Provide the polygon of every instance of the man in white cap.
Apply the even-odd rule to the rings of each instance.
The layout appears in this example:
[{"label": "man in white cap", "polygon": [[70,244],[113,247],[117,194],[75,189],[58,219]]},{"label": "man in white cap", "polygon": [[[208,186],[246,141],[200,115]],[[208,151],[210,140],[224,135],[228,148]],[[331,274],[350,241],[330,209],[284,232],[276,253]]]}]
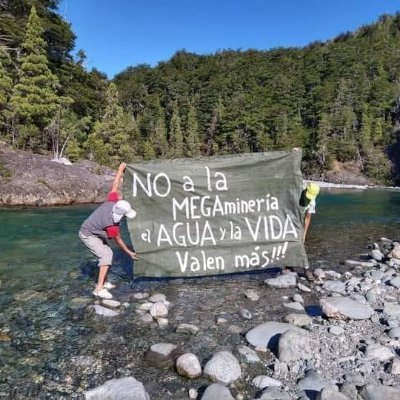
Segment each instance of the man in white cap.
[{"label": "man in white cap", "polygon": [[99,271],[97,284],[93,294],[96,296],[107,299],[111,299],[114,296],[107,290],[116,287],[106,280],[107,274],[113,258],[113,253],[111,248],[108,243],[108,239],[113,239],[125,253],[129,255],[132,259],[136,260],[138,255],[132,250],[130,250],[121,237],[119,225],[123,217],[134,218],[136,213],[127,201],[119,199],[118,190],[124,172],[126,167],[126,163],[121,163],[114,181],[110,192],[107,197],[107,201],[97,208],[83,223],[79,232],[79,237],[85,245],[99,260]]}]

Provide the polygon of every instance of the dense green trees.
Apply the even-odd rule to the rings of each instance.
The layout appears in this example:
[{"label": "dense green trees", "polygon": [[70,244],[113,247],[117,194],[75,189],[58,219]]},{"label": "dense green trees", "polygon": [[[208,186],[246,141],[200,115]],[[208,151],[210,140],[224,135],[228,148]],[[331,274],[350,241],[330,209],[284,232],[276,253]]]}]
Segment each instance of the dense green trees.
[{"label": "dense green trees", "polygon": [[28,146],[33,149],[38,146],[43,144],[43,133],[46,128],[55,117],[60,108],[73,102],[72,98],[62,97],[57,94],[58,78],[53,74],[49,68],[45,49],[46,43],[42,36],[43,34],[43,29],[34,7],[32,7],[27,26],[24,42],[22,43],[23,53],[20,59],[21,66],[19,72],[19,79],[13,90],[10,101],[11,113],[14,120],[13,126],[14,134],[14,142],[24,148]]},{"label": "dense green trees", "polygon": [[[396,147],[398,136],[393,134],[400,122],[399,100],[400,96],[400,15],[381,17],[376,24],[362,27],[354,33],[347,33],[325,43],[316,42],[302,49],[292,48],[267,51],[223,51],[212,55],[200,56],[180,50],[168,62],[164,62],[153,68],[146,66],[131,67],[117,75],[114,81],[120,91],[122,104],[131,109],[137,119],[142,138],[154,147],[149,127],[160,119],[160,105],[164,110],[164,119],[171,129],[157,140],[165,141],[165,134],[172,149],[178,120],[184,137],[183,156],[189,156],[261,151],[302,147],[305,151],[305,160],[308,173],[322,175],[328,170],[343,163],[352,163],[373,179],[387,183],[396,176],[397,160],[389,150]],[[155,157],[166,157],[155,149]],[[181,156],[171,149],[169,156]]]},{"label": "dense green trees", "polygon": [[77,51],[76,61],[71,55],[75,37],[68,24],[57,13],[58,0],[36,0],[37,17],[29,16],[32,0],[0,1],[0,134],[2,139],[19,146],[31,147],[35,150],[53,150],[57,157],[65,154],[73,160],[86,157],[113,166],[124,160],[190,157],[275,150],[303,147],[306,173],[323,176],[326,171],[348,162],[379,182],[399,182],[400,173],[399,140],[400,110],[400,15],[383,16],[374,24],[362,27],[353,33],[345,33],[325,43],[315,42],[303,48],[279,48],[268,51],[220,51],[212,55],[198,55],[180,50],[167,62],[160,62],[155,68],[145,65],[130,67],[116,76],[110,85],[105,75],[96,70],[86,71],[84,67],[85,52]]}]

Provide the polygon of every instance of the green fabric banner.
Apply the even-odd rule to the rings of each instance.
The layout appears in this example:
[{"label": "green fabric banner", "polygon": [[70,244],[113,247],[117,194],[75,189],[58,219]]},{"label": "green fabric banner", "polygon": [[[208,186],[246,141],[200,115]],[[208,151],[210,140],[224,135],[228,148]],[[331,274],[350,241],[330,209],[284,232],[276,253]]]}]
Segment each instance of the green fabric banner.
[{"label": "green fabric banner", "polygon": [[210,275],[241,272],[279,266],[308,266],[308,261],[302,240],[303,232],[303,211],[299,204],[303,181],[300,169],[301,151],[285,152],[275,152],[246,154],[198,159],[185,159],[154,161],[128,165],[124,179],[124,199],[128,200],[137,212],[137,217],[128,221],[128,228],[140,260],[135,263],[135,277],[169,277]]}]

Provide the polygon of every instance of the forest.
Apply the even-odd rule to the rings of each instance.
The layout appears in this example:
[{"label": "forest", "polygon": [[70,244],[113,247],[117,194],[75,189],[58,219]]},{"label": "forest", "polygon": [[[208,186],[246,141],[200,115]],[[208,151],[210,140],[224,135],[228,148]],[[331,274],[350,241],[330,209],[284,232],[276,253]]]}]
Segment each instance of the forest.
[{"label": "forest", "polygon": [[325,172],[349,163],[375,183],[400,185],[400,14],[382,16],[373,24],[362,26],[354,32],[345,32],[326,42],[315,42],[301,48],[277,48],[265,51],[225,49],[209,55],[198,55],[179,49],[168,61],[159,62],[157,66],[139,65],[129,67],[110,80],[102,71],[85,69],[85,51],[75,49],[75,36],[70,25],[58,12],[59,0],[0,0],[0,140],[13,148],[67,158],[74,162],[85,158],[113,167],[122,161],[131,162],[161,158],[194,157],[289,149],[300,146],[303,150],[304,171],[307,176],[324,177]]}]

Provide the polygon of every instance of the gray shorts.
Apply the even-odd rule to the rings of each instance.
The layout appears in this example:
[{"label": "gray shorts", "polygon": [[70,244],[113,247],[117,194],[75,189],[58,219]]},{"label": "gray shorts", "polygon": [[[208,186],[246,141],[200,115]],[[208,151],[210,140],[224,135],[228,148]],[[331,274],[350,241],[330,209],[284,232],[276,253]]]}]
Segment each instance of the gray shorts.
[{"label": "gray shorts", "polygon": [[79,232],[79,236],[82,241],[85,245],[99,260],[98,265],[101,266],[111,266],[113,257],[113,253],[112,250],[105,239],[93,235],[87,236]]}]

